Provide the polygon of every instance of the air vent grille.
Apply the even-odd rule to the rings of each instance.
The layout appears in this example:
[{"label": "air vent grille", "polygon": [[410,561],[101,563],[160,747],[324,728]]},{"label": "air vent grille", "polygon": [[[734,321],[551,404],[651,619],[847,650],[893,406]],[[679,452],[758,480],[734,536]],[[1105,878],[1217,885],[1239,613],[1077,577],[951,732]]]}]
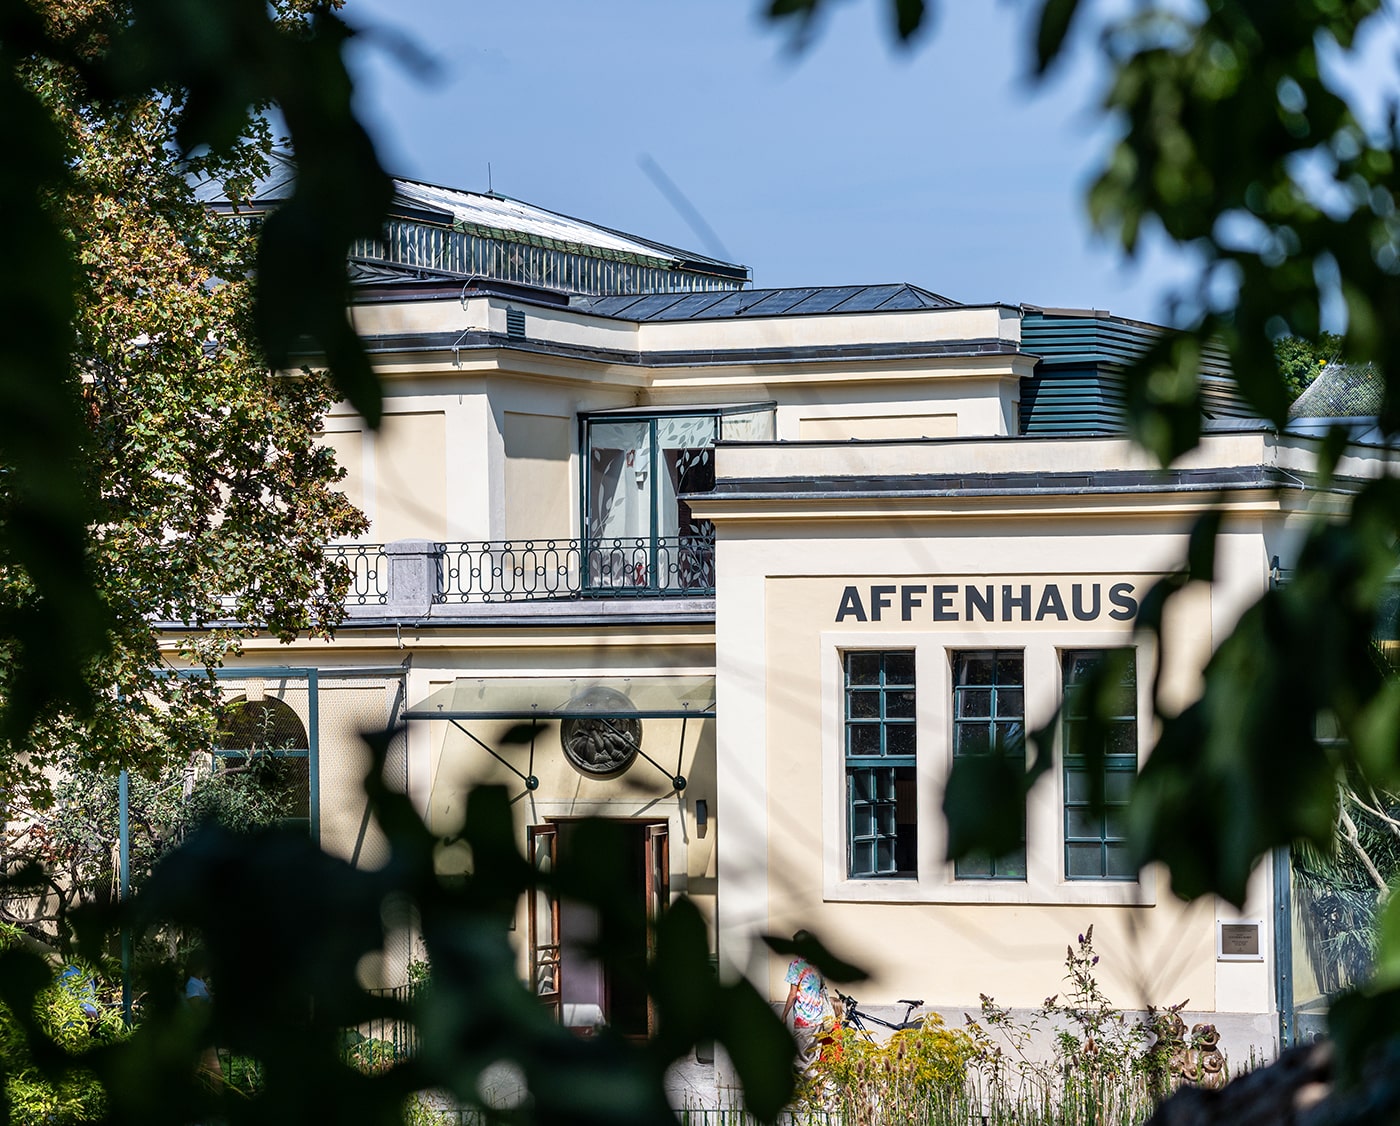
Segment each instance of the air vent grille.
[{"label": "air vent grille", "polygon": [[507,336],[511,338],[520,339],[525,338],[525,313],[522,309],[508,308],[506,314]]}]

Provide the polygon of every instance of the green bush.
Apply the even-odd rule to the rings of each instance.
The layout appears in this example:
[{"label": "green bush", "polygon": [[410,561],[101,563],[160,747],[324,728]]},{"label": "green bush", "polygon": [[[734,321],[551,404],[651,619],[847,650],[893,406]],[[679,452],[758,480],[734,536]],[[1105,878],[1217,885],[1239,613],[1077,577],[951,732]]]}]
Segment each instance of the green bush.
[{"label": "green bush", "polygon": [[798,1098],[808,1107],[835,1110],[849,1126],[872,1126],[876,1123],[927,1119],[931,1108],[944,1105],[962,1092],[967,1080],[967,1062],[978,1050],[972,1037],[962,1031],[947,1029],[938,1014],[930,1014],[919,1028],[899,1030],[882,1042],[851,1028],[835,1028],[820,1036],[820,1055]]},{"label": "green bush", "polygon": [[[38,1030],[75,1059],[71,1065],[43,1071],[34,1060],[27,1031],[15,1012],[0,1002],[0,1066],[4,1075],[4,1090],[12,1126],[52,1126],[99,1121],[105,1113],[105,1094],[97,1078],[77,1060],[82,1052],[97,1045],[114,1042],[127,1034],[115,990],[87,964],[76,962],[62,968],[37,996],[32,1015]],[[0,951],[21,942],[21,931],[0,924]]]}]

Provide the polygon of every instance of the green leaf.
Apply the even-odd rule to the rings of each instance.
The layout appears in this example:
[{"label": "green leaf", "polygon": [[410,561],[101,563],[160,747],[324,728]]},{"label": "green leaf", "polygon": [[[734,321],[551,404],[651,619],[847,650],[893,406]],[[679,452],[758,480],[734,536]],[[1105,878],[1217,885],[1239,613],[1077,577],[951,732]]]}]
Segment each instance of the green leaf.
[{"label": "green leaf", "polygon": [[894,0],[896,35],[901,42],[907,42],[926,25],[928,13],[925,0]]},{"label": "green leaf", "polygon": [[995,856],[1004,855],[1021,844],[1025,814],[1025,771],[1004,754],[980,754],[955,758],[945,790],[942,809],[948,824],[946,859],[959,860],[977,854]]},{"label": "green leaf", "polygon": [[1210,583],[1214,581],[1215,571],[1216,545],[1225,514],[1221,508],[1213,508],[1197,519],[1193,525],[1189,536],[1187,555],[1187,573],[1190,580]]},{"label": "green leaf", "polygon": [[715,1008],[718,1000],[718,985],[709,963],[709,947],[706,924],[695,905],[688,898],[682,897],[672,903],[655,926],[656,952],[649,976],[650,991],[656,1005],[662,1051],[670,1058],[677,1058],[697,1042],[716,1034]]},{"label": "green leaf", "polygon": [[814,935],[806,931],[800,931],[790,939],[774,935],[762,935],[763,942],[777,954],[798,956],[810,963],[828,981],[845,984],[868,980],[869,974],[858,966],[841,958],[833,953]]},{"label": "green leaf", "polygon": [[1393,886],[1391,893],[1381,909],[1377,927],[1377,937],[1374,969],[1368,988],[1381,991],[1400,988],[1400,896],[1395,895]]},{"label": "green leaf", "polygon": [[1036,28],[1036,72],[1043,75],[1060,54],[1078,8],[1078,0],[1044,0]]},{"label": "green leaf", "polygon": [[794,1079],[791,1065],[795,1050],[791,1036],[769,1004],[746,980],[722,988],[719,1014],[720,1040],[725,1047],[743,1089],[745,1103],[749,1111],[763,1123],[774,1122],[791,1101],[794,1089]]},{"label": "green leaf", "polygon": [[1317,451],[1317,472],[1319,480],[1319,487],[1324,489],[1329,488],[1338,463],[1350,444],[1350,431],[1344,424],[1331,425]]},{"label": "green leaf", "polygon": [[1193,333],[1166,332],[1125,372],[1125,386],[1129,423],[1136,440],[1165,467],[1199,442],[1202,413],[1199,384],[1202,341]]},{"label": "green leaf", "polygon": [[1384,1046],[1400,1037],[1400,988],[1390,988],[1377,992],[1352,992],[1332,1000],[1328,1013],[1328,1032],[1336,1051],[1336,1069],[1339,1082],[1343,1089],[1352,1088],[1360,1083],[1370,1061]]}]

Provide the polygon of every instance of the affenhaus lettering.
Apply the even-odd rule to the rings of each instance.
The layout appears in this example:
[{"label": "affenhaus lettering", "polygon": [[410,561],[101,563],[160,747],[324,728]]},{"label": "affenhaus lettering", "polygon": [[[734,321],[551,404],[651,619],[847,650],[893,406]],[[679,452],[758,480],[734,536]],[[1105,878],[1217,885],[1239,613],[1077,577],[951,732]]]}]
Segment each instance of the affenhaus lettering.
[{"label": "affenhaus lettering", "polygon": [[843,590],[834,622],[1034,622],[1093,622],[1105,618],[1120,622],[1133,621],[1138,611],[1135,583],[1124,581],[1111,583],[1086,581],[1037,583],[949,583],[848,585]]}]

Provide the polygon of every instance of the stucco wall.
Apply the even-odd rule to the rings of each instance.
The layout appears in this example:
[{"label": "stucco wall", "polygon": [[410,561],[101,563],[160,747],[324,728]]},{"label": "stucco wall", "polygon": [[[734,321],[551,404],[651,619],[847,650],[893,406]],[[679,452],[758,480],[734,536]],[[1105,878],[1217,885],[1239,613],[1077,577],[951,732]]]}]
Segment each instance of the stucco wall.
[{"label": "stucco wall", "polygon": [[[721,797],[730,813],[721,857],[723,958],[781,997],[783,964],[752,944],[754,934],[807,927],[874,973],[861,995],[874,1002],[907,995],[972,1012],[985,991],[1004,1004],[1031,1007],[1061,988],[1065,947],[1093,923],[1107,989],[1122,1005],[1170,1004],[1190,997],[1192,1010],[1264,1013],[1270,1009],[1272,962],[1218,964],[1216,925],[1239,914],[1209,900],[1186,905],[1172,897],[1163,875],[1151,869],[1138,882],[1066,880],[1063,876],[1061,773],[1057,765],[1033,792],[1028,808],[1029,877],[1024,881],[956,881],[943,859],[942,785],[951,761],[950,652],[1007,647],[1024,652],[1028,727],[1048,718],[1060,699],[1059,656],[1064,649],[1137,646],[1139,761],[1151,746],[1149,694],[1156,654],[1107,612],[1109,588],[1123,582],[1137,599],[1183,555],[1189,515],[1164,511],[1161,515],[978,518],[797,521],[723,527],[717,631]],[[840,655],[847,648],[914,649],[917,663],[919,879],[846,880]],[[1224,583],[1187,591],[1167,624],[1169,651],[1162,687],[1169,708],[1187,702],[1199,688],[1199,668],[1268,575],[1259,522],[1245,517],[1220,542]],[[1008,621],[967,621],[961,591],[966,585],[1033,588],[1029,621],[1014,607]],[[1102,588],[1102,611],[1092,622],[1075,619],[1071,585]],[[1242,917],[1263,919],[1262,942],[1271,945],[1265,879]],[[1033,620],[1046,586],[1057,585],[1067,612]],[[933,585],[952,588],[952,620],[933,620]],[[840,613],[847,586],[863,592],[867,620]],[[893,588],[877,622],[871,608],[870,587]],[[905,621],[903,586],[916,592]]]}]

